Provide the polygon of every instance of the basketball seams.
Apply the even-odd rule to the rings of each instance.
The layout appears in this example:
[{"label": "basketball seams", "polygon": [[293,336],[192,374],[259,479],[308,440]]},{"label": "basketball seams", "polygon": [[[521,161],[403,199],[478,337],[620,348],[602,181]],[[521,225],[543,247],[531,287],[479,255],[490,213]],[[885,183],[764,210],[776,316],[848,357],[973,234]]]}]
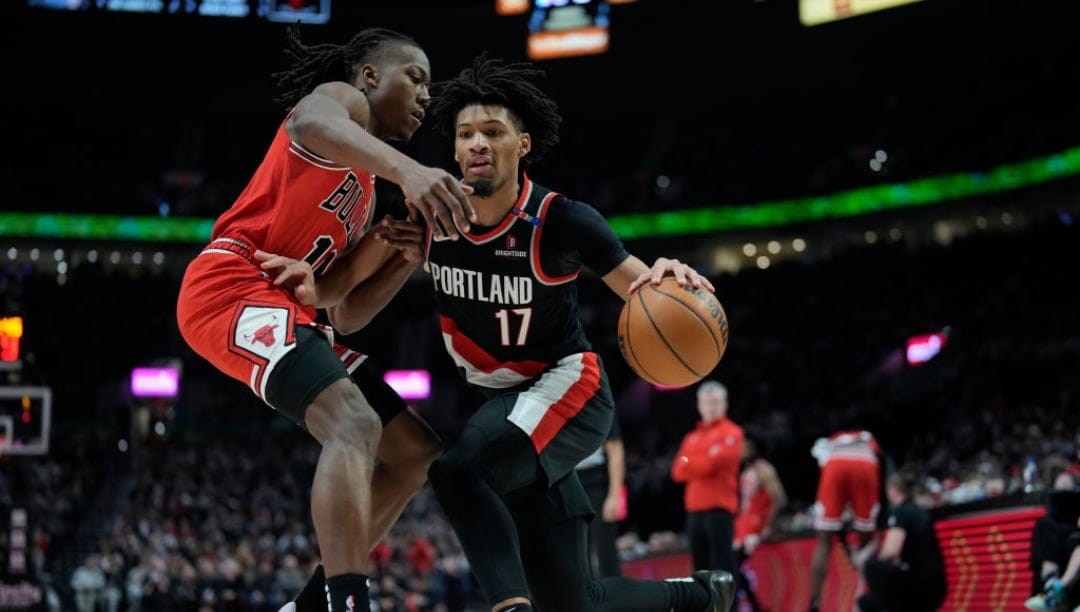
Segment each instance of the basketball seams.
[{"label": "basketball seams", "polygon": [[[654,320],[644,300],[642,290],[648,288],[653,290],[662,295],[669,295],[656,289],[651,285],[645,285],[642,289],[638,291],[638,298],[643,312],[659,338],[660,338],[669,351],[688,372],[697,377],[701,377],[705,374],[700,374],[686,362],[670,343]],[[676,299],[676,301],[685,306],[685,304]],[[697,317],[697,312],[693,314]]]},{"label": "basketball seams", "polygon": [[[659,383],[657,379],[647,372],[641,362],[637,357],[631,340],[630,327],[630,322],[632,318],[627,311],[625,318],[624,343],[628,350],[637,370],[640,370],[638,374],[654,383]],[[633,296],[630,296],[627,304],[627,308],[632,307]]]},{"label": "basketball seams", "polygon": [[718,354],[722,355],[723,351],[721,351],[720,345],[707,320],[702,317],[693,306],[681,299],[675,294],[666,292],[652,285],[647,285],[658,293],[670,298],[685,308],[710,331],[709,335],[713,340]]}]

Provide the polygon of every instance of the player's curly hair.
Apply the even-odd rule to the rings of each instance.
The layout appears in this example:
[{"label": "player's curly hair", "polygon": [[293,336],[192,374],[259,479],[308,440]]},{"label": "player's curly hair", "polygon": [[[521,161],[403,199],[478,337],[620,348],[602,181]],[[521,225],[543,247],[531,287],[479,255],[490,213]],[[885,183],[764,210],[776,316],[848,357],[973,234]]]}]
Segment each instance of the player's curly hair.
[{"label": "player's curly hair", "polygon": [[346,44],[306,44],[301,41],[298,22],[287,29],[287,46],[284,52],[291,67],[271,74],[282,92],[274,101],[289,109],[321,83],[332,81],[354,82],[357,68],[366,63],[376,63],[382,59],[390,48],[399,45],[407,45],[422,48],[413,38],[391,29],[376,27],[360,30]]},{"label": "player's curly hair", "polygon": [[499,59],[488,57],[486,52],[475,58],[471,66],[462,70],[455,78],[435,83],[431,110],[438,129],[451,140],[455,137],[457,113],[471,104],[491,104],[503,106],[509,110],[518,130],[529,132],[532,140],[532,150],[520,161],[523,168],[539,159],[559,141],[558,131],[562,120],[556,103],[531,80],[543,76],[544,72],[528,62],[507,63]]}]

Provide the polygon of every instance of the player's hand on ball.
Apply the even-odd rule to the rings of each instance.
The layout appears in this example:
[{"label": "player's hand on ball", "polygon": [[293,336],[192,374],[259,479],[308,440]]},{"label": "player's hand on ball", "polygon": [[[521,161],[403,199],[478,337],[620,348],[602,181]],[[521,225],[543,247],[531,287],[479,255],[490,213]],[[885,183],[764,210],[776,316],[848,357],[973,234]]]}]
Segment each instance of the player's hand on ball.
[{"label": "player's hand on ball", "polygon": [[663,278],[669,275],[674,277],[679,285],[691,284],[694,288],[702,288],[715,293],[715,288],[707,278],[699,273],[690,266],[675,259],[659,257],[650,270],[642,274],[631,283],[627,293],[631,294],[643,285],[650,282],[655,285],[660,284]]},{"label": "player's hand on ball", "polygon": [[[374,230],[374,237],[384,244],[398,249],[407,261],[415,263],[421,261],[423,256],[423,249],[424,229],[412,219],[399,220],[387,215]],[[410,208],[410,218],[414,214]]]},{"label": "player's hand on ball", "polygon": [[260,268],[273,276],[273,284],[292,291],[295,298],[302,304],[308,306],[314,306],[319,302],[313,270],[310,264],[304,261],[256,250],[255,257],[260,262]]}]

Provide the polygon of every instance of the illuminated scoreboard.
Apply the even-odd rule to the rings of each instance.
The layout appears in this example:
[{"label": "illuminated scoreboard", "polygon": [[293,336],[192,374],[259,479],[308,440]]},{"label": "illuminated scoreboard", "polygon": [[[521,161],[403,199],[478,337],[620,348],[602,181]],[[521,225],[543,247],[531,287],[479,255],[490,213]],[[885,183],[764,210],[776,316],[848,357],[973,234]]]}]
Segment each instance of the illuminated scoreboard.
[{"label": "illuminated scoreboard", "polygon": [[799,17],[802,24],[806,26],[812,26],[844,19],[868,13],[875,12],[899,6],[919,2],[923,0],[799,0]]},{"label": "illuminated scoreboard", "polygon": [[20,358],[20,347],[23,334],[23,318],[18,316],[11,317],[0,317],[0,369],[17,369],[21,363]]},{"label": "illuminated scoreboard", "polygon": [[240,18],[255,17],[274,22],[293,23],[326,24],[330,17],[330,0],[28,0],[29,7],[60,10],[165,14],[187,14],[211,17],[223,17]]},{"label": "illuminated scoreboard", "polygon": [[605,0],[534,0],[534,6],[529,21],[529,32],[527,44],[527,54],[530,59],[539,60],[561,57],[597,54],[606,52],[609,46],[609,3]]},{"label": "illuminated scoreboard", "polygon": [[528,15],[527,56],[534,61],[564,57],[600,54],[608,51],[610,36],[610,5],[629,4],[635,0],[496,0],[495,10],[498,15]]}]

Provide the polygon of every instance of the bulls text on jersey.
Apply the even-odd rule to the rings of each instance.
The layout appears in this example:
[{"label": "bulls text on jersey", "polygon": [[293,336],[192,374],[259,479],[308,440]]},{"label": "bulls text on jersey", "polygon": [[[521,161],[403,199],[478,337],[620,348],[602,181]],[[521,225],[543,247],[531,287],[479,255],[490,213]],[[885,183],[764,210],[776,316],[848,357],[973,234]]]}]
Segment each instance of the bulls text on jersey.
[{"label": "bulls text on jersey", "polygon": [[321,202],[319,206],[325,210],[335,214],[345,228],[347,240],[351,243],[355,229],[363,225],[367,212],[361,217],[359,225],[354,225],[353,213],[358,203],[362,201],[364,194],[364,188],[356,175],[352,172],[348,172],[345,178],[330,196]]}]

